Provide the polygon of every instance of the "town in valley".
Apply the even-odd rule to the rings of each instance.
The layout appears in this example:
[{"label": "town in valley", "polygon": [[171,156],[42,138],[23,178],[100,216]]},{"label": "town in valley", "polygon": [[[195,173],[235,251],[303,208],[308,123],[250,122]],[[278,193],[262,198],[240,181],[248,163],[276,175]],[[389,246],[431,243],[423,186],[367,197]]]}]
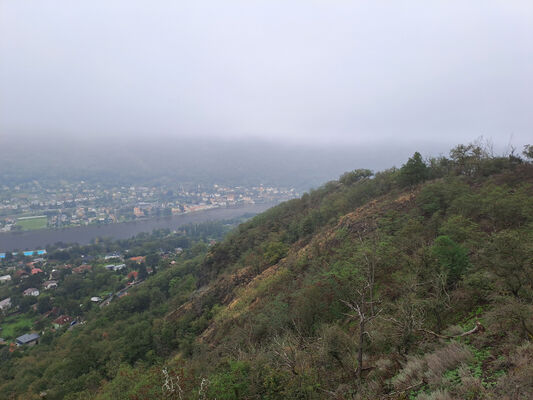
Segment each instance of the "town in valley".
[{"label": "town in valley", "polygon": [[157,185],[105,186],[99,183],[93,184],[82,180],[73,182],[62,181],[58,184],[50,186],[35,180],[30,182],[2,186],[0,193],[0,232],[19,231],[49,228],[60,228],[98,224],[105,224],[176,215],[215,208],[237,207],[249,204],[273,204],[300,196],[295,189],[260,185],[247,187],[214,184],[208,185],[193,184]]}]

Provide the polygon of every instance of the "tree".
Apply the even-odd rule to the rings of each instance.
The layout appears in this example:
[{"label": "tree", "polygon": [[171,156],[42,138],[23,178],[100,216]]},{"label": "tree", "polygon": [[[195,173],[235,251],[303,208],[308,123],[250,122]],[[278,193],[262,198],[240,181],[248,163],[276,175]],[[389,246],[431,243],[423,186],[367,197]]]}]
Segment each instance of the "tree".
[{"label": "tree", "polygon": [[[361,272],[363,272],[358,284],[353,288],[354,295],[351,300],[347,301],[343,300],[341,301],[352,311],[348,316],[358,322],[359,326],[358,351],[358,363],[357,376],[360,387],[362,383],[363,359],[365,340],[365,334],[370,335],[366,330],[368,324],[377,317],[381,310],[376,310],[375,305],[378,301],[374,300],[376,266],[378,261],[377,247],[379,236],[374,226],[369,243],[364,242],[360,231],[359,238],[361,246],[359,250],[362,256],[362,265]],[[366,225],[361,231],[369,229]]]},{"label": "tree", "polygon": [[447,276],[446,282],[448,287],[450,287],[461,279],[463,275],[470,265],[468,257],[468,251],[463,247],[459,245],[447,236],[438,236],[431,249],[433,254],[438,260],[440,264]]},{"label": "tree", "polygon": [[43,314],[51,309],[52,309],[52,303],[49,296],[40,296],[37,302],[37,311],[41,314]]},{"label": "tree", "polygon": [[143,263],[140,263],[138,267],[138,278],[139,280],[143,280],[147,278],[148,277],[148,273],[146,267],[147,266]]},{"label": "tree", "polygon": [[158,266],[157,265],[159,264],[160,260],[160,258],[159,254],[155,253],[148,253],[146,257],[146,265],[153,268]]},{"label": "tree", "polygon": [[489,172],[495,166],[490,164],[498,159],[492,156],[493,152],[491,142],[483,142],[481,138],[476,141],[467,145],[458,145],[450,151],[450,157],[453,163],[456,174],[461,175],[474,176],[481,175],[485,172]]},{"label": "tree", "polygon": [[360,387],[362,383],[363,359],[365,334],[369,335],[366,329],[369,322],[376,318],[380,310],[372,314],[373,306],[373,302],[369,300],[371,291],[372,284],[368,281],[360,288],[354,289],[356,295],[354,300],[350,301],[342,301],[351,311],[348,316],[358,322],[359,326],[358,351],[358,358],[357,378]]},{"label": "tree", "polygon": [[288,250],[288,246],[284,243],[279,241],[269,242],[264,246],[264,258],[268,265],[272,265],[276,263],[284,257],[286,256]]},{"label": "tree", "polygon": [[523,155],[529,160],[533,161],[533,145],[532,145],[529,144],[524,146]]},{"label": "tree", "polygon": [[229,400],[246,398],[248,393],[250,384],[249,380],[250,368],[248,364],[243,361],[230,361],[226,369],[212,377],[209,387],[209,392],[212,398],[224,399]]},{"label": "tree", "polygon": [[531,244],[531,234],[508,230],[504,230],[494,235],[490,244],[485,250],[485,259],[491,271],[502,280],[505,287],[515,298],[529,299],[533,299],[533,268],[532,264],[533,256],[533,247]]},{"label": "tree", "polygon": [[371,170],[367,169],[356,169],[356,170],[349,172],[345,173],[339,178],[339,182],[343,184],[348,185],[367,179],[373,176],[373,172]]},{"label": "tree", "polygon": [[427,166],[423,160],[421,155],[419,152],[415,152],[413,156],[402,166],[399,172],[399,177],[400,183],[404,186],[408,186],[415,185],[426,180],[429,174],[429,171]]}]

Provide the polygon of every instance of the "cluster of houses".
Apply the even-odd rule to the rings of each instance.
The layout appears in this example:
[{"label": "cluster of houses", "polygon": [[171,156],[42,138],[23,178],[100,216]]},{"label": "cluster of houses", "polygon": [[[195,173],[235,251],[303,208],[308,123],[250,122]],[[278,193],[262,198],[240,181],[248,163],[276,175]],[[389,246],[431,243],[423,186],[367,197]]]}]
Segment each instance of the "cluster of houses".
[{"label": "cluster of houses", "polygon": [[[12,275],[7,274],[0,277],[0,284],[7,284],[11,282],[13,277],[22,280],[26,279],[30,276],[45,274],[41,268],[35,267],[36,263],[43,263],[45,260],[41,258],[37,258],[25,265],[29,268],[29,272],[24,269],[15,269],[17,268],[12,266],[5,269],[8,271],[14,271]],[[58,281],[52,278],[59,276],[58,271],[54,269],[50,274],[49,279],[42,283],[42,290],[50,290],[58,287]],[[23,289],[22,296],[30,296],[37,297],[41,294],[41,290],[35,287],[31,287],[24,290]],[[11,298],[6,298],[0,301],[0,311],[5,311],[11,308]]]},{"label": "cluster of houses", "polygon": [[[16,261],[9,263],[4,263],[2,270],[5,274],[0,277],[0,285],[9,285],[14,284],[13,288],[22,286],[20,294],[24,296],[39,297],[43,291],[55,290],[61,283],[62,271],[67,269],[73,274],[83,274],[93,270],[93,265],[85,263],[77,266],[68,264],[51,266],[43,257],[37,257],[28,262]],[[126,287],[115,294],[111,293],[104,299],[98,296],[92,296],[89,300],[93,303],[98,303],[101,307],[110,303],[113,298],[119,298],[127,295],[132,283],[138,283],[138,271],[130,271],[127,275],[128,283]],[[67,315],[62,315],[57,308],[53,306],[53,309],[42,315],[41,318],[56,318],[50,322],[55,330],[65,326],[73,327],[78,321]],[[18,337],[12,342],[12,346],[32,346],[39,342],[40,337],[38,333],[29,332]],[[12,297],[0,299],[0,315],[16,315],[17,309],[13,308]],[[116,272],[127,269],[126,262],[103,265],[106,270]],[[114,253],[101,257],[106,261],[123,261],[121,254]],[[146,261],[144,256],[128,258],[130,264],[140,264]],[[31,277],[33,279],[26,281],[32,283],[31,287],[23,283]],[[0,344],[8,344],[5,340],[0,337]],[[36,311],[36,303],[32,308]],[[33,251],[32,255],[36,255]]]},{"label": "cluster of houses", "polygon": [[[11,259],[7,261],[4,257],[0,259],[0,287],[5,286],[3,292],[10,295],[10,297],[0,298],[0,332],[6,317],[12,318],[21,312],[21,299],[28,298],[25,304],[30,304],[35,313],[38,309],[38,303],[37,298],[47,291],[52,291],[62,285],[64,276],[70,274],[79,274],[83,276],[96,268],[103,268],[108,271],[124,274],[124,287],[115,293],[94,295],[87,300],[101,308],[107,306],[115,299],[119,299],[129,294],[129,290],[134,286],[143,282],[136,267],[146,262],[146,256],[137,256],[125,259],[121,254],[114,253],[99,257],[81,256],[84,261],[81,265],[59,264],[47,260],[46,252],[28,252],[28,256],[33,256],[31,260]],[[84,324],[77,319],[65,314],[57,307],[53,306],[50,310],[39,315],[40,321],[48,320],[54,330],[64,327],[72,329],[79,324]],[[27,332],[11,341],[10,350],[22,346],[32,346],[38,343],[40,338],[39,333]],[[176,247],[175,251],[166,252],[160,251],[163,259],[167,259],[173,255],[180,255],[184,250]],[[148,275],[154,273],[153,268],[147,266],[145,270]],[[0,338],[0,345],[8,345],[4,339]],[[172,266],[176,261],[168,261]],[[36,298],[32,302],[31,298]]]},{"label": "cluster of houses", "polygon": [[[17,229],[17,222],[21,219],[30,217],[21,217],[22,212],[41,213],[46,209],[48,214],[47,223],[48,227],[83,226],[90,224],[105,224],[140,218],[179,214],[213,208],[228,207],[259,203],[277,203],[300,196],[293,188],[283,188],[259,186],[248,187],[217,185],[195,185],[188,188],[181,185],[144,187],[140,186],[104,188],[99,185],[95,186],[83,181],[66,183],[60,187],[49,187],[44,191],[43,183],[27,182],[23,187],[17,185],[11,187],[3,185],[3,190],[8,196],[0,202],[0,210],[5,217],[0,218],[0,231],[9,231]],[[33,218],[47,216],[43,215],[38,216],[34,215]]]}]

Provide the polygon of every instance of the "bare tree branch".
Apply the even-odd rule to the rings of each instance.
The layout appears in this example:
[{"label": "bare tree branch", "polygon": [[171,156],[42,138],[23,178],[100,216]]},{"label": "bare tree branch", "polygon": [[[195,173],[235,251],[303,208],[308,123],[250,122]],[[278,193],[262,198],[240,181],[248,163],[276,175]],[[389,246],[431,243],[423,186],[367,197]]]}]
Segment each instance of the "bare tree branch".
[{"label": "bare tree branch", "polygon": [[442,339],[450,339],[467,336],[470,335],[480,332],[480,333],[485,331],[485,329],[483,325],[478,321],[476,321],[476,324],[474,328],[470,330],[457,335],[441,335],[430,330],[425,329],[421,328],[422,329],[417,329],[418,331],[426,333]]}]

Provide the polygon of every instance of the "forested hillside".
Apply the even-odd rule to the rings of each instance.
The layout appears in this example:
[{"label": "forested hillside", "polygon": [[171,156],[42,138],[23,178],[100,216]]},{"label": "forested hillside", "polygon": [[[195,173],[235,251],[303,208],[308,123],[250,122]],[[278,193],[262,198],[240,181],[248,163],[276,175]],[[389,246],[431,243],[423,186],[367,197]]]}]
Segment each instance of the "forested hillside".
[{"label": "forested hillside", "polygon": [[130,291],[130,295],[90,313],[84,326],[67,332],[49,333],[36,347],[0,351],[0,398],[41,399],[396,399],[528,399],[533,397],[533,160],[533,148],[527,145],[523,155],[494,156],[480,145],[458,145],[449,156],[424,160],[417,152],[400,168],[383,171],[355,170],[297,199],[281,204],[239,226],[217,245],[191,248],[177,262]]}]

